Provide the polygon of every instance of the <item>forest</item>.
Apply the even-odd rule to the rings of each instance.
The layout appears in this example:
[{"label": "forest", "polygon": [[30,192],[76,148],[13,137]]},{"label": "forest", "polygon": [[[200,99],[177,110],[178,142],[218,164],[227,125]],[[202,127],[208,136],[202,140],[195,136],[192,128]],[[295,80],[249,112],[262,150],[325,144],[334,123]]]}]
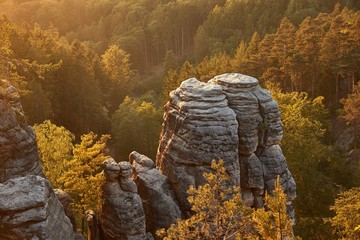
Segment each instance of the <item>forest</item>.
[{"label": "forest", "polygon": [[[99,165],[108,153],[118,161],[127,160],[130,152],[136,150],[155,160],[163,114],[163,107],[171,91],[177,88],[184,79],[194,77],[204,82],[221,73],[236,72],[256,77],[261,85],[269,89],[280,108],[285,131],[281,146],[297,185],[297,197],[295,201],[296,223],[293,233],[303,239],[360,239],[360,190],[360,153],[357,132],[360,116],[360,1],[352,0],[131,0],[2,0],[0,6],[0,79],[6,79],[19,91],[28,123],[34,126],[44,171],[53,186],[66,190],[77,202],[79,209],[91,207],[96,210],[99,200],[91,193],[99,191]],[[344,132],[354,133],[353,138],[340,141]],[[348,212],[359,212],[353,218],[347,218]],[[89,172],[85,178],[81,172]]]}]

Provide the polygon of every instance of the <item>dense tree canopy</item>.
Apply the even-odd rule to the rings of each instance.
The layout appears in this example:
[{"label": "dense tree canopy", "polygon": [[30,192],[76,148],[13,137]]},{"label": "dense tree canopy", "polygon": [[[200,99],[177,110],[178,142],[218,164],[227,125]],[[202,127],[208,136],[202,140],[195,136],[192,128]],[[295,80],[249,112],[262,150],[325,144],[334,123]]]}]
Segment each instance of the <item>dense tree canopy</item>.
[{"label": "dense tree canopy", "polygon": [[360,239],[360,210],[359,212],[360,206],[360,187],[355,187],[351,189],[340,193],[334,204],[331,208],[331,210],[335,211],[336,215],[333,217],[326,220],[331,223],[334,228],[334,232],[342,239],[346,240],[355,239]]},{"label": "dense tree canopy", "polygon": [[192,207],[194,214],[190,218],[183,220],[178,219],[176,224],[172,224],[169,229],[160,229],[157,234],[167,240],[188,239],[218,240],[227,239],[289,239],[293,238],[292,224],[286,211],[286,195],[281,187],[279,177],[277,180],[272,195],[266,194],[265,201],[265,205],[268,209],[252,209],[242,205],[241,195],[239,187],[229,184],[230,179],[223,165],[223,159],[216,162],[214,159],[211,164],[212,172],[203,174],[207,183],[201,186],[196,189],[191,186],[188,191],[189,196],[188,200]]},{"label": "dense tree canopy", "polygon": [[[327,224],[323,224],[322,218],[331,216],[329,209],[339,184],[349,187],[359,184],[353,179],[358,170],[350,166],[342,156],[335,158],[330,125],[343,105],[343,115],[346,122],[356,127],[359,119],[358,98],[360,74],[360,0],[275,0],[259,1],[237,0],[51,0],[2,0],[0,4],[0,14],[6,14],[0,20],[0,79],[6,79],[19,90],[27,121],[35,126],[44,171],[54,186],[65,187],[76,200],[78,209],[97,206],[100,176],[97,164],[105,157],[104,151],[107,135],[99,139],[94,136],[111,132],[113,139],[110,144],[118,160],[126,160],[129,152],[136,150],[154,158],[160,129],[162,111],[161,107],[170,92],[184,80],[191,77],[206,81],[219,74],[227,72],[240,72],[258,78],[262,84],[267,83],[280,107],[285,130],[282,148],[298,186],[298,199],[295,203],[297,218],[296,232],[306,239],[332,239],[330,228],[351,230],[339,225],[348,223],[334,219]],[[71,169],[81,169],[87,174],[71,173]],[[6,85],[0,80],[0,93]],[[333,209],[341,216],[335,205]],[[70,176],[77,176],[70,181]],[[88,200],[82,200],[85,195]]]}]

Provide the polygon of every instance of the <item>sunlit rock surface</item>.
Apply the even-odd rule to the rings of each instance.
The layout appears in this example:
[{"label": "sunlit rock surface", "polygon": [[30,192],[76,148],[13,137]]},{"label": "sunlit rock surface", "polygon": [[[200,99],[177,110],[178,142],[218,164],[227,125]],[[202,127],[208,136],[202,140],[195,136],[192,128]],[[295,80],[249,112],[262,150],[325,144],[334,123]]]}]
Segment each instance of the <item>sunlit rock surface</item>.
[{"label": "sunlit rock surface", "polygon": [[73,228],[69,219],[65,214],[63,207],[57,198],[49,183],[44,177],[40,165],[35,136],[33,129],[26,123],[19,96],[14,87],[10,86],[6,81],[0,80],[1,87],[0,96],[0,239],[14,240],[23,239],[51,240],[66,239],[74,239],[74,235]]},{"label": "sunlit rock surface", "polygon": [[282,140],[283,129],[278,105],[273,99],[269,91],[260,87],[257,78],[235,73],[216,76],[207,83],[203,83],[193,78],[183,81],[180,87],[170,93],[170,101],[165,105],[164,121],[157,156],[157,168],[167,176],[182,211],[190,211],[186,191],[190,185],[198,186],[204,183],[202,174],[210,169],[210,162],[214,159],[223,159],[227,170],[234,183],[241,186],[244,203],[249,206],[262,207],[262,198],[265,190],[269,192],[273,191],[275,178],[280,175],[281,183],[288,196],[288,204],[291,211],[291,202],[296,196],[296,185],[287,167],[286,161],[278,144]]}]

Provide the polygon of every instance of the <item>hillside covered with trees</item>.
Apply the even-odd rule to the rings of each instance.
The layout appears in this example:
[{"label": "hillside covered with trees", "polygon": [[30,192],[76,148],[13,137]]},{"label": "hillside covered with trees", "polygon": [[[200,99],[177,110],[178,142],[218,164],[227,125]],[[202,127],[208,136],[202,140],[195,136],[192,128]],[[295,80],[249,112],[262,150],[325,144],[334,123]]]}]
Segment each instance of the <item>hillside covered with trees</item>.
[{"label": "hillside covered with trees", "polygon": [[[35,127],[44,171],[53,185],[67,190],[76,201],[77,208],[90,206],[96,210],[99,199],[91,193],[99,189],[100,178],[98,165],[104,158],[106,145],[117,161],[127,160],[129,153],[135,150],[155,159],[162,122],[163,106],[172,90],[176,89],[184,79],[194,77],[205,82],[217,75],[228,72],[237,72],[255,77],[270,90],[280,109],[284,126],[284,136],[281,146],[297,185],[296,216],[295,234],[305,239],[355,239],[360,235],[358,214],[347,223],[345,209],[360,211],[355,199],[359,199],[360,167],[358,138],[360,113],[360,1],[354,0],[132,0],[2,0],[0,6],[0,79],[6,79],[19,90],[27,121]],[[346,151],[339,149],[338,138],[348,128],[354,135]],[[88,172],[89,167],[93,171],[86,176],[73,174],[70,169]],[[80,199],[83,194],[87,194],[88,200]],[[85,183],[93,182],[89,188]],[[84,158],[84,152],[91,152]]]}]

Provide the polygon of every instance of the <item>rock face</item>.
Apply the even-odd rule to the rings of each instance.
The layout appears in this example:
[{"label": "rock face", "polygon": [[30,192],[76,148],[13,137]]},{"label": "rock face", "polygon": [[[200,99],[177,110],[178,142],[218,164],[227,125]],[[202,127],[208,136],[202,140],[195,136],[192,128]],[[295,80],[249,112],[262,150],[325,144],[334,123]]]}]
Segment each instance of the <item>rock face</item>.
[{"label": "rock face", "polygon": [[0,185],[0,239],[6,239],[10,240],[14,239],[50,239],[54,240],[61,239],[73,239],[73,230],[70,221],[65,215],[62,207],[56,196],[52,190],[48,181],[40,176],[29,175],[24,177],[13,178]]},{"label": "rock face", "polygon": [[215,77],[207,83],[202,83],[193,78],[183,81],[179,88],[170,93],[170,101],[165,105],[164,121],[157,156],[157,168],[168,177],[171,185],[182,210],[186,212],[190,209],[187,200],[186,192],[190,185],[197,186],[203,183],[202,173],[210,170],[210,162],[214,159],[223,159],[227,170],[234,183],[241,185],[243,199],[246,205],[250,206],[261,207],[264,190],[272,192],[277,175],[280,175],[283,188],[288,195],[287,203],[290,209],[291,202],[296,196],[296,185],[287,167],[286,161],[278,144],[282,140],[283,126],[280,119],[280,112],[277,104],[268,91],[260,87],[257,79],[242,74],[224,74]]},{"label": "rock face", "polygon": [[1,88],[5,91],[0,91],[0,239],[36,239],[41,240],[74,239],[73,229],[70,220],[66,216],[62,206],[47,180],[43,178],[43,174],[40,165],[34,131],[26,122],[24,116],[19,96],[13,87],[9,85],[6,81],[0,80]]},{"label": "rock face", "polygon": [[0,171],[0,184],[12,178],[17,177],[25,176],[30,174],[43,176],[39,160],[35,135],[33,129],[28,125],[26,123],[19,97],[14,87],[10,86],[6,81],[0,79],[0,84],[5,88],[5,92],[0,93]]},{"label": "rock face", "polygon": [[165,175],[161,174],[159,170],[156,169],[152,160],[147,157],[136,152],[132,152],[129,157],[130,163],[132,163],[133,169],[134,170],[133,177],[137,185],[139,194],[143,202],[146,220],[146,229],[155,235],[156,230],[163,228],[169,228],[171,223],[175,223],[177,218],[181,218],[181,212],[171,193],[170,188]]},{"label": "rock face", "polygon": [[141,199],[137,192],[137,188],[135,182],[131,179],[132,167],[130,163],[124,162],[117,163],[111,158],[110,158],[104,162],[104,170],[106,181],[103,187],[103,195],[104,201],[100,218],[100,220],[104,234],[105,240],[136,240],[147,239],[145,228],[145,217]]},{"label": "rock face", "polygon": [[65,192],[60,189],[54,189],[54,194],[55,192],[56,196],[62,205],[64,209],[64,211],[66,215],[70,220],[73,227],[74,232],[76,232],[77,229],[75,220],[75,216],[74,211],[71,205],[74,202],[72,198]]},{"label": "rock face", "polygon": [[227,169],[231,178],[235,183],[239,183],[240,179],[240,170],[238,148],[238,126],[235,112],[229,107],[227,98],[222,89],[221,86],[213,84],[205,84],[193,78],[183,82],[177,90],[170,92],[170,100],[165,107],[164,121],[158,150],[157,161],[158,168],[168,177],[181,209],[188,215],[191,207],[187,201],[187,191],[190,185],[197,186],[204,184],[205,180],[203,176],[204,172],[209,172],[212,159],[223,159],[225,168]]}]

